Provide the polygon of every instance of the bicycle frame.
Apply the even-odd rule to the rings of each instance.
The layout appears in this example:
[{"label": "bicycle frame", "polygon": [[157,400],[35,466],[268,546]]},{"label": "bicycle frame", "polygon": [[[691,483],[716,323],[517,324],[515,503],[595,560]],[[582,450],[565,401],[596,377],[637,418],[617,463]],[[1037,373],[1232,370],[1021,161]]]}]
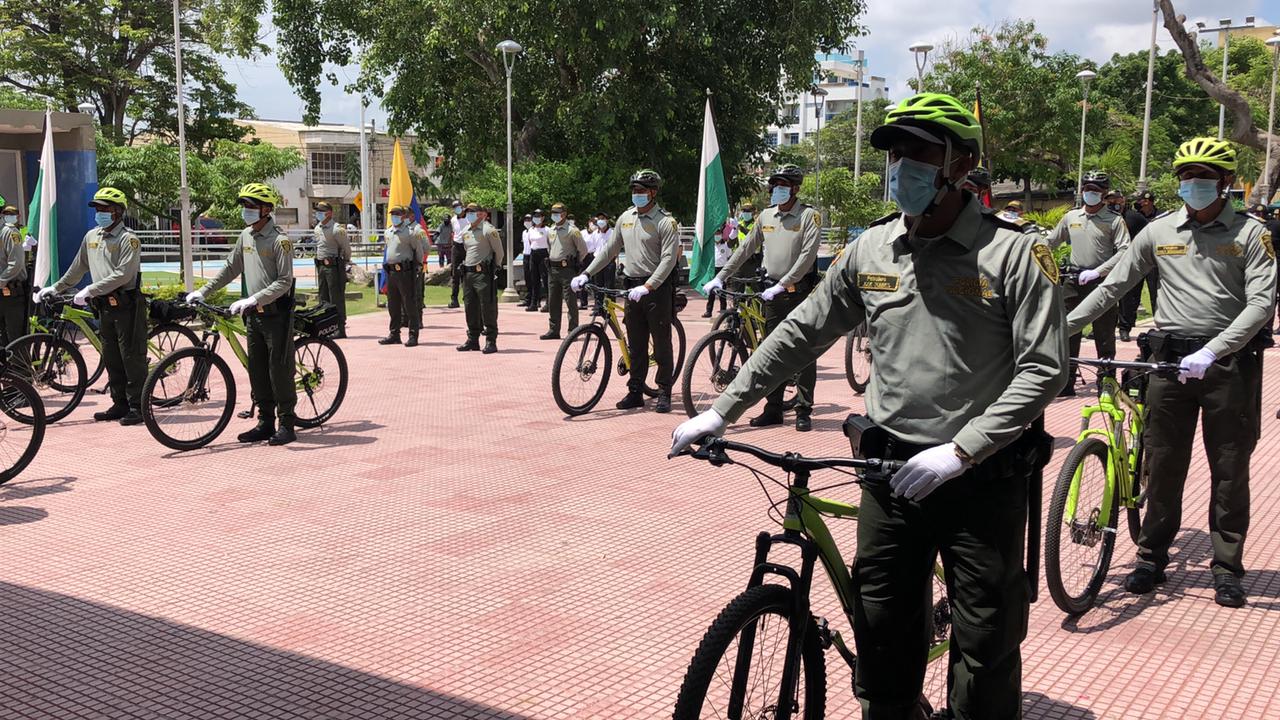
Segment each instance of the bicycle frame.
[{"label": "bicycle frame", "polygon": [[[1077,444],[1092,436],[1100,437],[1107,445],[1109,460],[1106,480],[1098,518],[1102,530],[1116,502],[1127,508],[1136,507],[1137,498],[1132,491],[1132,470],[1136,462],[1137,443],[1132,449],[1128,445],[1128,437],[1140,438],[1144,425],[1144,406],[1129,395],[1114,378],[1105,375],[1100,378],[1101,386],[1098,404],[1082,408],[1082,427]],[[1068,495],[1063,522],[1075,523],[1080,484],[1078,472]],[[1103,427],[1091,427],[1093,415],[1101,415]]]},{"label": "bicycle frame", "polygon": [[[81,333],[95,350],[101,353],[103,349],[103,342],[97,331],[89,322],[96,318],[92,312],[74,307],[70,305],[63,305],[59,317],[54,320],[53,327],[46,327],[35,314],[29,318],[29,327],[33,333],[52,333],[56,327],[58,323],[68,323],[79,329]],[[147,344],[148,354],[157,359],[162,356],[161,349],[148,337]]]},{"label": "bicycle frame", "polygon": [[248,336],[242,319],[225,317],[215,315],[211,317],[213,326],[206,326],[201,343],[204,347],[212,352],[216,352],[220,339],[225,339],[229,348],[243,367],[248,368],[248,359],[247,352],[240,338]]}]

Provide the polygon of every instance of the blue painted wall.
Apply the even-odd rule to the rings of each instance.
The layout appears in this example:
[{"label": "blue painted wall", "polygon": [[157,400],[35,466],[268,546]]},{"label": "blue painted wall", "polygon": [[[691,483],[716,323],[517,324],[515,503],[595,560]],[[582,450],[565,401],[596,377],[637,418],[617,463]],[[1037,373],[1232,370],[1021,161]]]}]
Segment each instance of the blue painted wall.
[{"label": "blue painted wall", "polygon": [[[65,272],[78,251],[84,235],[94,224],[94,211],[88,205],[98,188],[96,169],[96,151],[66,150],[54,150],[57,180],[57,216],[59,272]],[[34,191],[40,168],[40,151],[24,152],[23,165],[26,171],[25,186],[30,193]],[[87,276],[81,285],[89,283]]]}]

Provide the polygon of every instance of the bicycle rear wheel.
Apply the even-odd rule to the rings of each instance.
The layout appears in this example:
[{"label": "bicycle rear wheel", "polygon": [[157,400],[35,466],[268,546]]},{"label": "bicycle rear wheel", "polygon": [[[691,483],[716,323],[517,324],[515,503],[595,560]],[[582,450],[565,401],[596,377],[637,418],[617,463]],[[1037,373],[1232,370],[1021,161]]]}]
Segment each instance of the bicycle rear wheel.
[{"label": "bicycle rear wheel", "polygon": [[722,330],[705,335],[694,346],[681,375],[681,390],[684,408],[687,415],[692,417],[708,409],[735,377],[747,359],[748,355],[745,347],[734,333],[728,330]]},{"label": "bicycle rear wheel", "polygon": [[941,710],[947,707],[948,695],[949,648],[951,635],[952,613],[949,597],[941,566],[935,566],[931,586],[932,601],[930,622],[932,630],[921,699],[927,704],[927,708],[922,707],[922,717],[935,710]]},{"label": "bicycle rear wheel", "polygon": [[[1118,513],[1117,498],[1112,498],[1108,517],[1102,517],[1103,498],[1107,491],[1107,471],[1110,448],[1099,437],[1087,437],[1075,446],[1064,461],[1051,501],[1046,526],[1045,551],[1045,574],[1047,587],[1056,605],[1070,615],[1082,614],[1092,606],[1108,572],[1114,545]],[[1074,516],[1067,517],[1068,501],[1073,492],[1076,496]]]},{"label": "bicycle rear wheel", "polygon": [[[10,354],[10,372],[31,384],[42,400],[46,422],[55,422],[68,416],[80,403],[87,389],[85,363],[78,350],[66,340],[44,332],[21,337],[9,344],[7,349]],[[35,416],[18,406],[10,416],[21,422],[35,423]]]},{"label": "bicycle rear wheel", "polygon": [[87,376],[86,383],[88,387],[93,387],[101,378],[105,369],[101,353],[78,326],[70,322],[65,322],[59,336],[74,345],[84,359]]},{"label": "bicycle rear wheel", "polygon": [[298,398],[295,410],[295,423],[302,428],[314,428],[331,419],[344,399],[348,384],[348,372],[345,357],[339,347],[331,340],[315,337],[298,338],[295,349],[295,384],[297,388]]},{"label": "bicycle rear wheel", "polygon": [[[684,328],[678,317],[673,317],[672,322],[672,333],[673,365],[671,381],[673,385],[682,373],[686,352],[686,337]],[[660,391],[656,384],[656,380],[651,383],[655,376],[647,372],[644,387],[644,393],[650,397],[657,397]],[[651,353],[650,366],[656,368],[656,360]]]},{"label": "bicycle rear wheel", "polygon": [[0,485],[18,476],[34,459],[43,441],[46,425],[43,403],[35,389],[23,379],[5,372],[0,374]]},{"label": "bicycle rear wheel", "polygon": [[199,343],[199,339],[195,332],[183,325],[175,323],[164,323],[149,329],[147,340],[147,348],[149,369],[153,369],[162,359],[183,347],[196,347]]},{"label": "bicycle rear wheel", "polygon": [[[789,618],[796,608],[792,589],[778,585],[766,584],[747,589],[725,607],[706,631],[687,670],[678,695],[673,720],[700,720],[706,718],[773,718],[779,705],[782,674],[787,662],[785,655],[790,633]],[[800,623],[804,633],[800,654],[801,667],[796,670],[796,694],[781,701],[791,704],[791,717],[801,720],[821,720],[825,710],[826,676],[825,659],[819,642],[817,626],[811,615]]]},{"label": "bicycle rear wheel", "polygon": [[863,394],[869,384],[872,361],[866,323],[864,322],[857,327],[847,335],[844,350],[846,378],[851,388],[858,394]]},{"label": "bicycle rear wheel", "polygon": [[143,388],[143,418],[150,433],[159,443],[176,450],[191,450],[207,445],[225,429],[234,411],[236,391],[233,376],[225,361],[215,353],[203,347],[181,349],[167,356],[149,374]]},{"label": "bicycle rear wheel", "polygon": [[612,368],[612,349],[606,333],[598,324],[588,323],[572,330],[562,342],[557,352],[552,369],[552,392],[556,404],[566,415],[575,416],[589,412],[601,399],[608,384]]}]

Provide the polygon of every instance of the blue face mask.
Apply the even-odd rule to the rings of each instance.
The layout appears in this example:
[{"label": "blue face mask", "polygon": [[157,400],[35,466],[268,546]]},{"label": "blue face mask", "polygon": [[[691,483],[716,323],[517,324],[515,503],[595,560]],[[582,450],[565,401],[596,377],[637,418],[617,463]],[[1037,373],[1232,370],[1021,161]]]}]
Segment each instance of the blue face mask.
[{"label": "blue face mask", "polygon": [[1092,191],[1087,191],[1082,193],[1082,199],[1085,206],[1095,206],[1101,203],[1102,199],[1102,196],[1100,192]]},{"label": "blue face mask", "polygon": [[462,216],[464,212],[464,208],[460,207],[455,207],[454,209],[453,207],[454,214],[457,216]]},{"label": "blue face mask", "polygon": [[753,217],[753,213],[749,211],[745,211],[740,214],[740,220],[744,222],[750,222]]},{"label": "blue face mask", "polygon": [[246,207],[241,207],[242,219],[246,225],[252,225],[258,222],[261,218],[261,213],[258,208]]},{"label": "blue face mask", "polygon": [[16,225],[18,221],[18,215],[3,215],[3,223],[10,225]]},{"label": "blue face mask", "polygon": [[538,215],[533,217],[533,221],[534,225],[541,227],[544,223],[544,219],[542,215]]},{"label": "blue face mask", "polygon": [[791,199],[792,194],[792,190],[789,186],[779,185],[772,188],[771,193],[771,205],[782,205],[786,203]]},{"label": "blue face mask", "polygon": [[468,224],[475,224],[477,221],[477,213],[467,213],[466,220]]},{"label": "blue face mask", "polygon": [[398,215],[394,215],[391,217],[392,225],[395,227],[400,227],[402,224],[404,219],[403,216]]},{"label": "blue face mask", "polygon": [[551,217],[554,223],[560,223],[563,219],[563,215],[557,213],[553,213]]},{"label": "blue face mask", "polygon": [[327,213],[323,211],[316,211],[314,214],[315,218],[318,223],[324,223]]},{"label": "blue face mask", "polygon": [[1213,204],[1219,198],[1218,179],[1188,179],[1180,182],[1178,195],[1192,210],[1199,211],[1204,209]]},{"label": "blue face mask", "polygon": [[111,212],[97,211],[95,214],[95,222],[98,227],[102,228],[106,228],[110,226],[114,223],[114,217]]},{"label": "blue face mask", "polygon": [[632,204],[638,209],[647,206],[650,202],[648,193],[632,193],[631,198]]},{"label": "blue face mask", "polygon": [[938,192],[935,182],[941,169],[939,166],[913,160],[909,158],[902,158],[889,166],[889,194],[907,216],[917,217],[923,214],[933,202]]}]

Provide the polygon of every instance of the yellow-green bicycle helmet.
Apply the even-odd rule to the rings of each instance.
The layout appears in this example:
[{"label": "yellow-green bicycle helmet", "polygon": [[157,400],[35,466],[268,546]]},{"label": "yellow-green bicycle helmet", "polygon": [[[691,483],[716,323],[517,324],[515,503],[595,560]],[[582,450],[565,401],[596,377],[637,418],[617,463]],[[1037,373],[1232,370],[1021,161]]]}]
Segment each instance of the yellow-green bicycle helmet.
[{"label": "yellow-green bicycle helmet", "polygon": [[1175,155],[1172,167],[1176,170],[1187,165],[1198,164],[1216,167],[1232,173],[1236,172],[1237,160],[1235,150],[1229,141],[1206,137],[1192,139],[1182,144]]},{"label": "yellow-green bicycle helmet", "polygon": [[982,154],[982,130],[979,122],[972,112],[953,96],[940,93],[920,93],[906,99],[887,113],[885,123],[871,134],[871,145],[880,150],[888,150],[896,138],[904,131],[923,137],[927,135],[937,138],[939,131],[951,136],[952,140],[971,149],[974,154]]},{"label": "yellow-green bicycle helmet", "polygon": [[262,183],[249,183],[240,188],[237,198],[238,201],[250,200],[260,204],[266,204],[274,206],[279,203],[279,198],[276,192],[269,186]]},{"label": "yellow-green bicycle helmet", "polygon": [[101,204],[113,204],[125,209],[128,207],[128,201],[126,195],[119,189],[112,187],[101,187],[95,194],[89,206],[95,206]]}]

